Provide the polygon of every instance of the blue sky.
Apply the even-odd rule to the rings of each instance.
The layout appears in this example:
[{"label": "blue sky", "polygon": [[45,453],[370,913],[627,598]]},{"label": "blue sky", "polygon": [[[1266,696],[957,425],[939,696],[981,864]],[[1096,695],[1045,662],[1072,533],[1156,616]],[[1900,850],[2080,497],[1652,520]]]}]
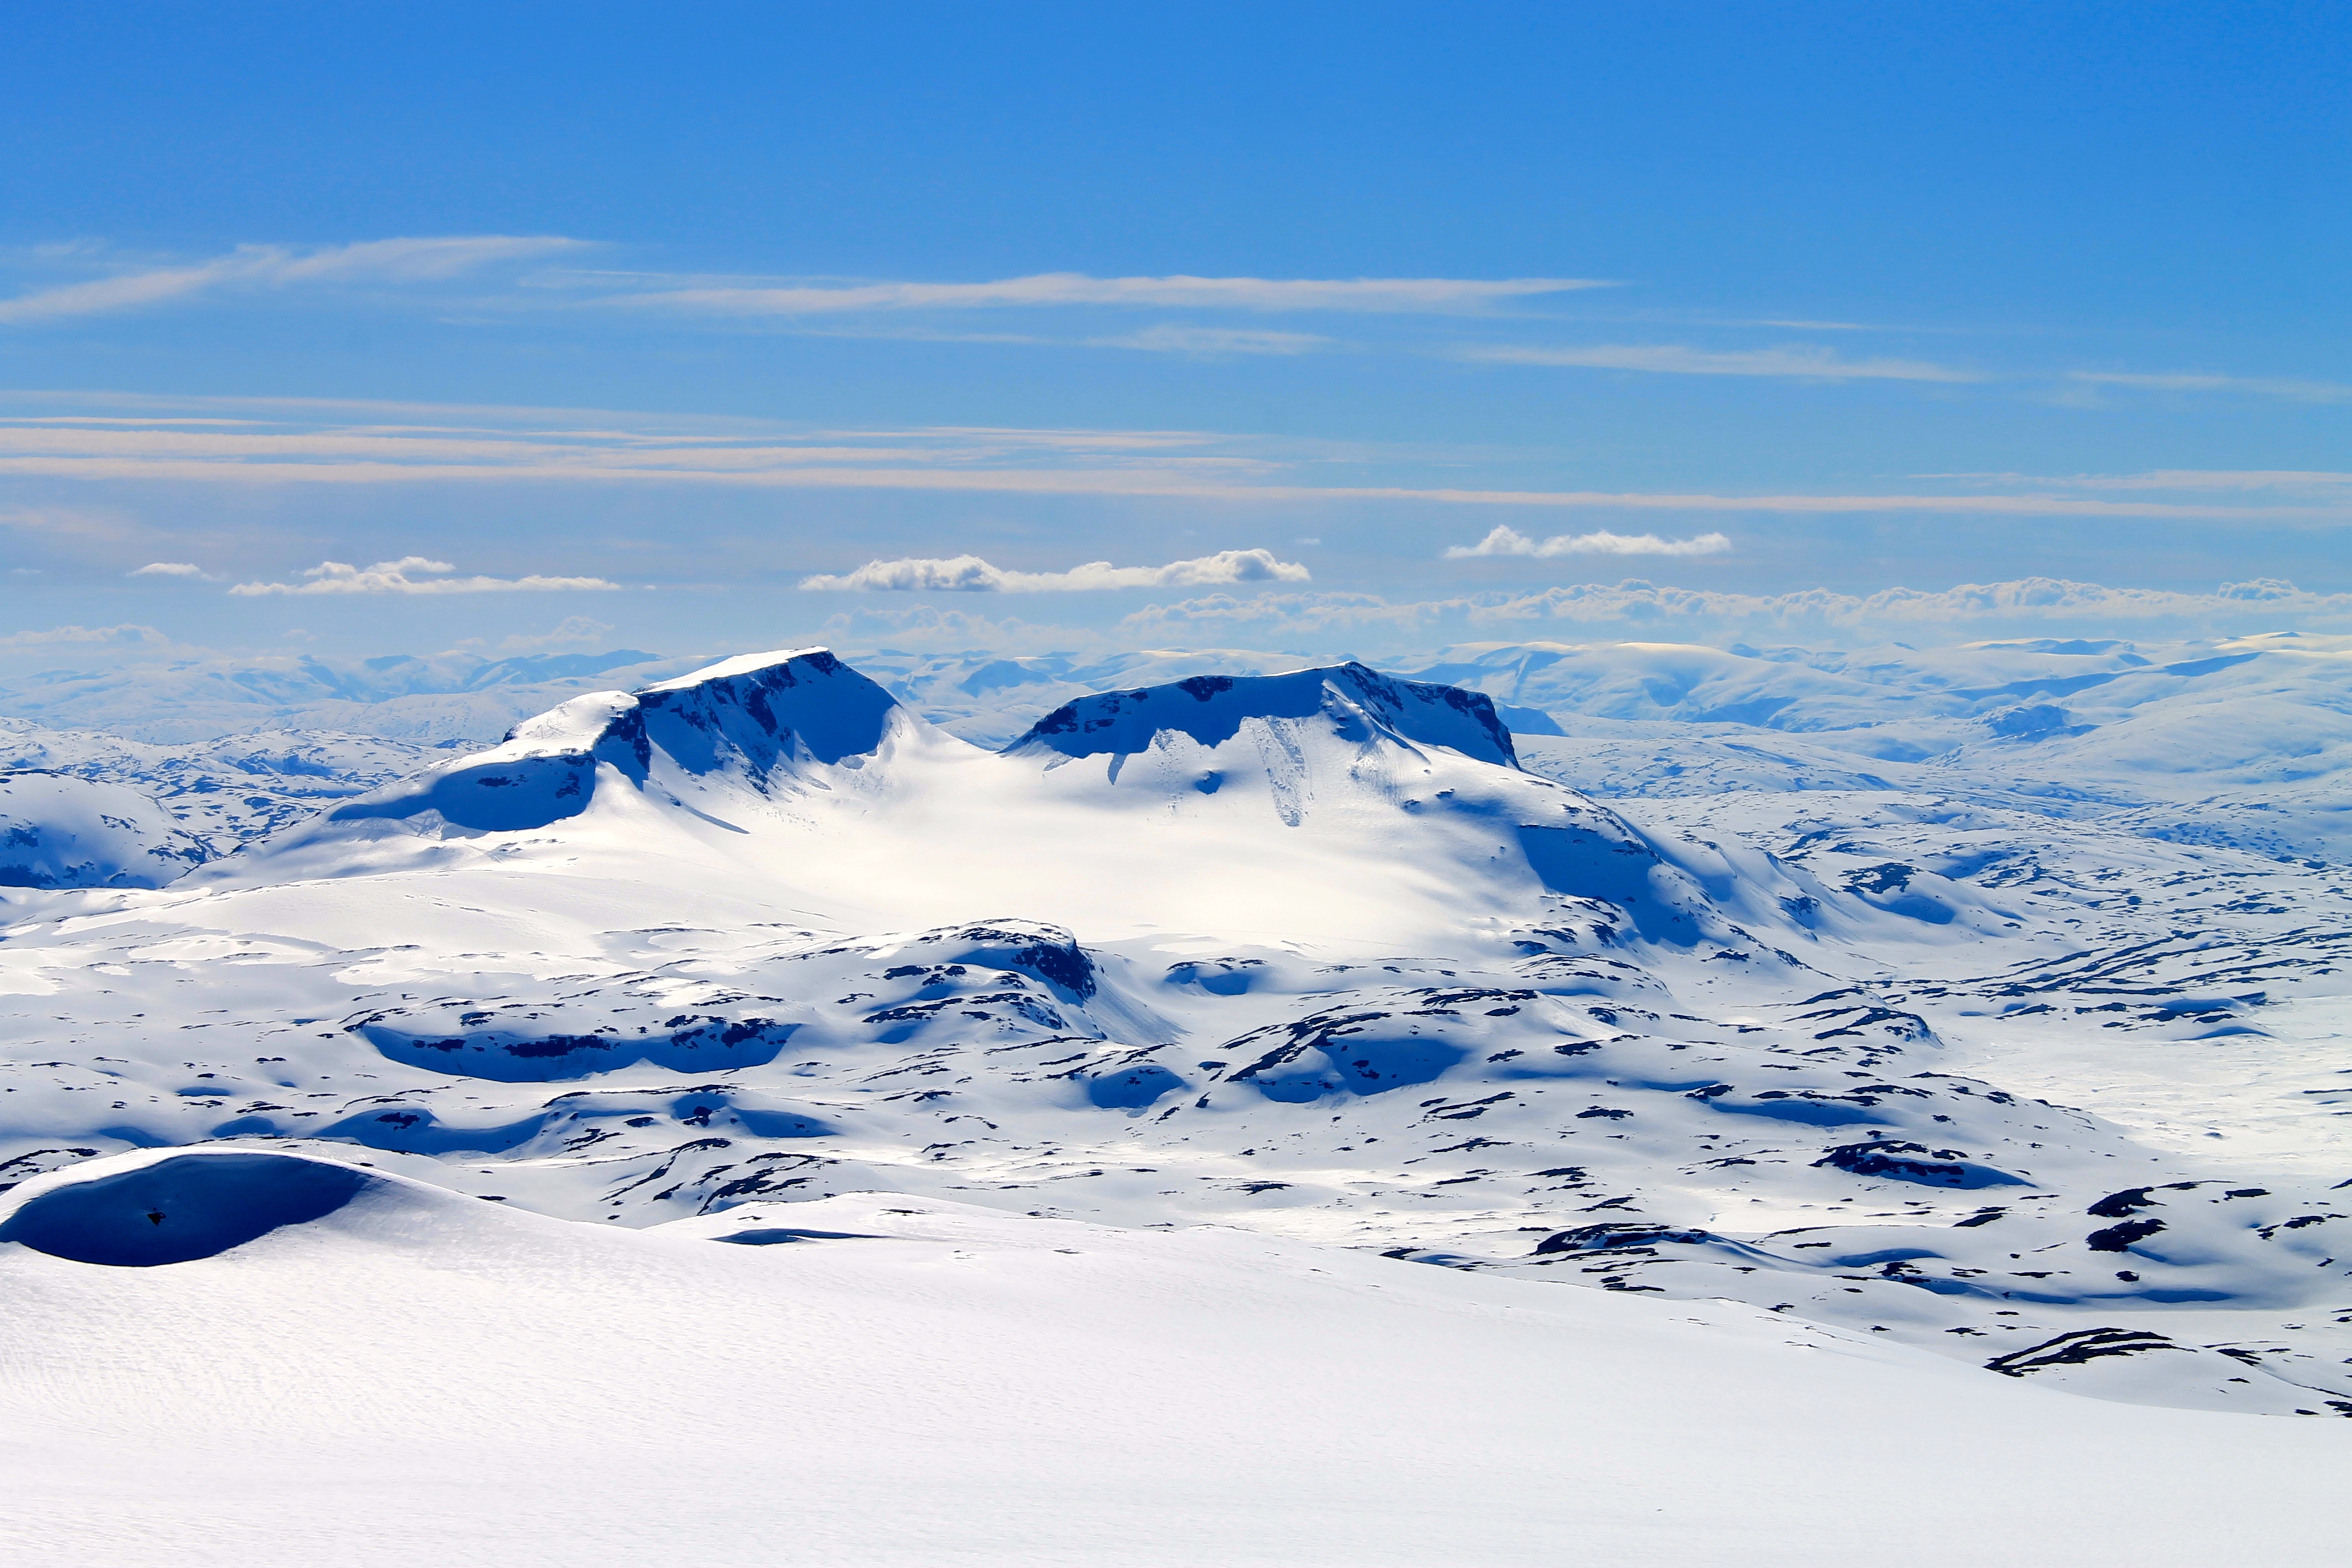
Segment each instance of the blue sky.
[{"label": "blue sky", "polygon": [[[373,652],[636,646],[667,652],[803,640],[1045,647],[1094,639],[1370,648],[1496,636],[1748,635],[1764,624],[1843,637],[2352,624],[2352,367],[2342,258],[2352,253],[2352,16],[2339,5],[849,6],[53,6],[19,12],[0,62],[0,655],[47,662],[170,647]],[[1955,595],[1954,587],[2037,579],[2102,585]]]}]

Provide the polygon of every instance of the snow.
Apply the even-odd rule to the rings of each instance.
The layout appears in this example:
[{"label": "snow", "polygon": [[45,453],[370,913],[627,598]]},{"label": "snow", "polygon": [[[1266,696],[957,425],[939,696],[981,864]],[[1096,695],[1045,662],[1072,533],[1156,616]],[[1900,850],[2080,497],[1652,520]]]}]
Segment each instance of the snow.
[{"label": "snow", "polygon": [[1278,676],[1195,676],[1165,686],[1087,698],[1063,706],[1031,727],[1006,750],[1018,753],[1050,752],[1070,758],[1143,753],[1164,737],[1184,736],[1199,746],[1215,748],[1253,721],[1329,720],[1338,733],[1351,738],[1379,736],[1393,743],[1439,745],[1481,761],[1517,767],[1511,740],[1487,699],[1454,687],[1392,679],[1352,662],[1334,669],[1307,669]]},{"label": "snow", "polygon": [[[1248,682],[1265,712],[1167,689],[1210,731],[1135,731],[1136,752],[1097,752],[1080,761],[1034,741],[991,754],[937,730],[827,653],[793,653],[687,686],[577,698],[490,751],[472,753],[337,807],[277,842],[202,874],[195,885],[270,889],[293,877],[342,873],[360,854],[369,868],[578,865],[564,875],[725,885],[755,868],[768,896],[865,930],[987,917],[1001,910],[1111,938],[1150,929],[1230,930],[1257,939],[1325,936],[1397,942],[1452,929],[1496,899],[1522,901],[1578,863],[1653,860],[1615,819],[1513,766],[1412,741],[1390,721],[1509,756],[1485,703],[1464,698],[1462,710],[1348,668]],[[478,841],[577,819],[560,839]],[[1530,858],[1528,834],[1555,836]]]},{"label": "snow", "polygon": [[0,1247],[0,1289],[12,1303],[0,1438],[11,1479],[0,1531],[12,1563],[628,1564],[645,1563],[1549,1565],[1566,1552],[1625,1564],[1865,1563],[2186,1562],[2334,1563],[2343,1430],[2334,1424],[2239,1421],[2080,1400],[1731,1303],[1656,1303],[1431,1268],[1213,1227],[1156,1234],[876,1194],[750,1206],[638,1231],[566,1224],[377,1172],[276,1154],[190,1152],[116,1158],[19,1189],[8,1231],[56,1205],[122,1205],[133,1236],[271,1205],[289,1221],[231,1250],[163,1267],[111,1268]]},{"label": "snow", "polygon": [[[89,1411],[84,1446],[25,1453],[26,1532],[77,1522],[61,1562],[168,1548],[263,1560],[280,1531],[324,1531],[354,1562],[396,1545],[460,1561],[772,1561],[776,1539],[713,1504],[709,1477],[764,1500],[814,1561],[1510,1563],[1556,1560],[1563,1531],[1611,1561],[2323,1561],[2317,1470],[2352,1433],[2352,895],[2333,845],[2348,805],[2338,747],[2347,662],[2332,648],[2081,643],[1869,652],[1493,646],[1406,677],[1171,653],[1081,667],[1068,660],[845,661],[821,648],[745,655],[629,691],[585,689],[479,750],[415,753],[403,777],[321,780],[316,814],[155,889],[0,891],[0,1398]],[[275,1226],[172,1263],[72,1262],[35,1235],[97,1237],[111,1194]],[[87,1477],[129,1462],[152,1482],[141,1498],[90,1506]],[[1514,736],[1496,721],[1541,700],[1560,734]],[[116,1333],[153,1368],[123,1380],[91,1333]],[[397,1511],[402,1533],[373,1544],[348,1521]],[[135,778],[146,754],[72,742]]]},{"label": "snow", "polygon": [[703,666],[672,680],[653,683],[643,689],[649,693],[665,693],[687,689],[809,659],[813,656],[830,653],[830,649],[809,647],[735,656]]},{"label": "snow", "polygon": [[0,885],[52,889],[90,887],[156,887],[208,858],[208,847],[176,826],[152,799],[126,786],[41,771],[0,772]]},{"label": "snow", "polygon": [[53,731],[0,719],[0,770],[52,773],[131,790],[146,799],[133,810],[114,813],[135,817],[158,810],[171,825],[163,831],[184,833],[196,854],[180,868],[218,858],[295,824],[320,808],[413,773],[427,763],[474,747],[459,741],[429,747],[371,736],[328,731],[257,731],[182,746],[146,742],[87,730]]}]

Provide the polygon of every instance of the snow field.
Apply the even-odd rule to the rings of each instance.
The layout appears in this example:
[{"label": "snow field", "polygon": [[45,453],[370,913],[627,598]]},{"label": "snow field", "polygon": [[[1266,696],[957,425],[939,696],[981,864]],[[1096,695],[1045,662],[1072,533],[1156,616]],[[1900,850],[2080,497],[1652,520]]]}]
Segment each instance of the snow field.
[{"label": "snow field", "polygon": [[[881,1194],[747,1207],[641,1231],[598,1230],[373,1173],[341,1206],[209,1258],[125,1269],[0,1248],[0,1287],[13,1305],[0,1389],[10,1489],[0,1540],[26,1565],[149,1560],[199,1563],[793,1563],[1344,1564],[1761,1563],[1911,1562],[2333,1563],[2344,1431],[2333,1424],[2249,1421],[2077,1400],[1730,1304],[1667,1304],[1465,1275],[1214,1228],[1139,1233]],[[14,1219],[153,1153],[41,1179],[11,1194]],[[835,1235],[778,1242],[780,1228]]]}]

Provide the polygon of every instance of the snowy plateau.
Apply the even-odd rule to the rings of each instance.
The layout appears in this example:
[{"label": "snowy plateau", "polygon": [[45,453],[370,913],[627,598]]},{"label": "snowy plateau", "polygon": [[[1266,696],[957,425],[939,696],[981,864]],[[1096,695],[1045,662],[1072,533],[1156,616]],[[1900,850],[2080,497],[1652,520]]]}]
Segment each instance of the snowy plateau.
[{"label": "snowy plateau", "polygon": [[734,658],[157,670],[0,689],[0,1548],[12,1563],[1109,1564],[2339,1563],[2352,1429],[2352,638],[2283,636],[2175,644],[2054,640],[1843,652],[1632,643],[1471,645],[1381,670],[1238,650],[1065,658],[786,651]]}]

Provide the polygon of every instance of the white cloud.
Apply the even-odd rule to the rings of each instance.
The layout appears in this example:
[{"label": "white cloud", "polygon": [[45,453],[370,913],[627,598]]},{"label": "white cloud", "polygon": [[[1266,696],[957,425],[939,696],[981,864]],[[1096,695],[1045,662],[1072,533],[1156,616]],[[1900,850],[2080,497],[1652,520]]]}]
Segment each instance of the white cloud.
[{"label": "white cloud", "polygon": [[1335,310],[1392,313],[1424,313],[1475,310],[1520,299],[1612,285],[1603,280],[1549,278],[1498,279],[1277,279],[1186,276],[1098,278],[1075,273],[1047,273],[982,282],[955,283],[810,280],[773,284],[662,288],[613,297],[612,303],[677,308],[729,315],[782,316],[863,311],[1089,305],[1142,308],[1220,308],[1267,311]]},{"label": "white cloud", "polygon": [[1583,348],[1479,347],[1462,350],[1462,357],[1486,363],[1626,370],[1666,374],[1778,377],[1824,380],[1875,379],[1945,383],[1969,382],[1983,379],[1974,373],[1923,362],[1882,358],[1848,361],[1829,349],[1800,345],[1755,350],[1707,351],[1679,345],[1601,345]]},{"label": "white cloud", "polygon": [[[2221,584],[2216,597],[2235,602],[2289,603],[2306,597],[2293,583],[2275,578],[2255,578],[2242,582]],[[2328,596],[2340,601],[2345,595]]]},{"label": "white cloud", "polygon": [[2082,387],[2155,392],[2220,393],[2267,396],[2294,401],[2337,402],[2352,400],[2352,384],[2297,378],[2253,377],[2193,373],[2140,374],[2074,372],[2066,379]]},{"label": "white cloud", "polygon": [[387,239],[303,251],[278,246],[246,245],[226,255],[191,264],[143,269],[0,300],[0,324],[54,320],[139,308],[236,286],[270,287],[331,281],[417,282],[443,279],[492,262],[528,259],[579,247],[586,242],[553,237],[470,236]]},{"label": "white cloud", "polygon": [[152,576],[211,580],[197,564],[184,563],[153,562],[136,569],[128,574],[134,577]]},{"label": "white cloud", "polygon": [[1449,547],[1444,553],[1449,559],[1499,555],[1547,557],[1578,554],[1696,556],[1722,553],[1732,549],[1732,542],[1722,532],[1710,532],[1679,540],[1664,539],[1654,533],[1630,535],[1603,531],[1574,535],[1553,535],[1538,541],[1520,533],[1507,525],[1497,525],[1475,545]]},{"label": "white cloud", "polygon": [[1062,572],[1031,573],[1005,570],[974,555],[871,562],[846,574],[809,576],[798,585],[807,591],[1060,592],[1225,584],[1255,582],[1305,582],[1311,574],[1304,564],[1283,562],[1265,549],[1230,551],[1153,567],[1117,567],[1107,562],[1088,563]]},{"label": "white cloud", "polygon": [[91,627],[71,625],[43,630],[25,630],[0,637],[0,648],[48,647],[63,645],[100,645],[121,647],[165,646],[170,639],[159,630],[149,626],[126,624],[105,627]]},{"label": "white cloud", "polygon": [[508,592],[605,591],[619,589],[620,584],[601,578],[531,575],[509,580],[485,576],[454,577],[455,565],[414,555],[362,568],[330,560],[302,573],[303,583],[249,583],[234,585],[227,591],[234,595],[361,594],[436,595]]}]

